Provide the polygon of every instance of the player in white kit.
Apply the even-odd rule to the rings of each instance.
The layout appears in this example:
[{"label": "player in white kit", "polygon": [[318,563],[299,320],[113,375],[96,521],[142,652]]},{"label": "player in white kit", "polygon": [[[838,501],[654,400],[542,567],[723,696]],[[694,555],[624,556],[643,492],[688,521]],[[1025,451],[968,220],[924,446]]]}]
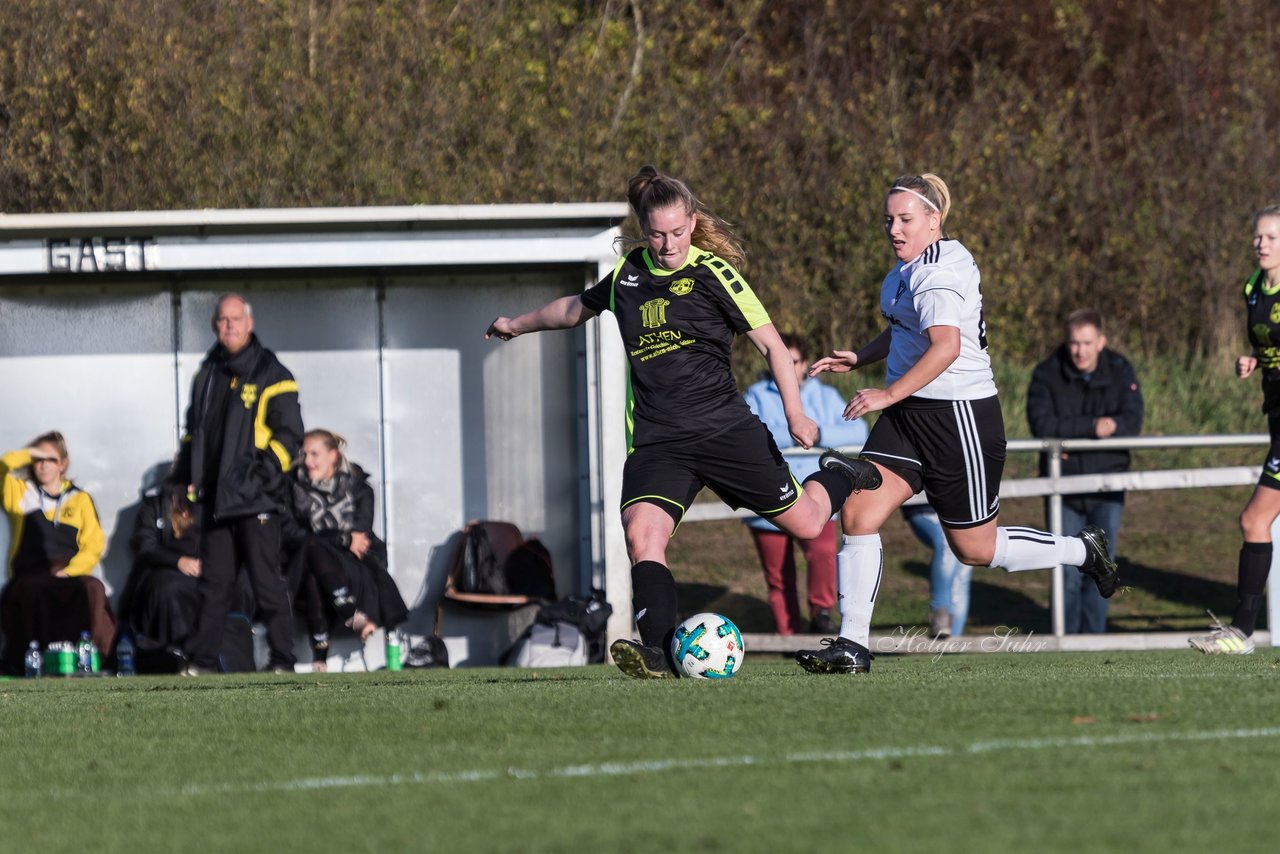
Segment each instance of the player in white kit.
[{"label": "player in white kit", "polygon": [[943,225],[950,207],[950,192],[941,177],[927,174],[897,178],[885,197],[884,228],[898,261],[882,282],[880,307],[889,327],[858,351],[839,351],[814,363],[810,374],[848,371],[887,359],[885,388],[863,388],[851,399],[844,413],[850,420],[883,409],[860,455],[882,471],[882,487],[853,495],[842,508],[843,544],[837,560],[841,629],[838,638],[823,640],[824,648],[796,653],[797,663],[811,673],[869,673],[872,656],[868,648],[871,618],[882,575],[883,559],[879,528],[908,498],[923,490],[943,525],[950,546],[962,562],[1017,571],[1071,565],[1094,578],[1103,597],[1112,596],[1119,573],[1109,558],[1105,533],[1091,526],[1070,538],[1026,527],[998,527],[999,492],[1006,447],[1003,421],[987,350],[979,269],[965,246],[945,236]]}]

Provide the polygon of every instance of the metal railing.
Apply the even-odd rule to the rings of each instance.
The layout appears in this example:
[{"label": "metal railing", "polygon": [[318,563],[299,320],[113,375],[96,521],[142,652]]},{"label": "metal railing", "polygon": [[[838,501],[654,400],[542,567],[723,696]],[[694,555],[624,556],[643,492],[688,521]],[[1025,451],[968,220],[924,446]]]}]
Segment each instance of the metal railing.
[{"label": "metal railing", "polygon": [[[1048,453],[1050,474],[1046,477],[1022,478],[1002,481],[1001,498],[1049,497],[1049,529],[1056,534],[1062,535],[1062,497],[1066,495],[1121,491],[1144,491],[1248,485],[1257,483],[1262,466],[1240,466],[1161,470],[1066,476],[1061,474],[1061,452],[1115,449],[1141,450],[1148,449],[1246,447],[1269,446],[1269,434],[1214,434],[1208,435],[1131,437],[1100,439],[1015,439],[1008,442],[1009,453]],[[683,524],[752,516],[748,510],[734,510],[718,501],[697,503],[684,515]],[[1060,639],[1064,634],[1062,566],[1052,569],[1051,622],[1053,635]],[[1280,596],[1270,592],[1280,574],[1274,557],[1268,599],[1268,623],[1272,645],[1280,646],[1280,632],[1273,629],[1280,620]],[[793,449],[784,450],[784,456],[804,456],[820,454],[821,449]],[[848,446],[838,449],[847,454],[857,454],[862,446]],[[923,494],[912,497],[906,504],[925,503]],[[1273,527],[1273,539],[1280,539],[1280,519]]]}]

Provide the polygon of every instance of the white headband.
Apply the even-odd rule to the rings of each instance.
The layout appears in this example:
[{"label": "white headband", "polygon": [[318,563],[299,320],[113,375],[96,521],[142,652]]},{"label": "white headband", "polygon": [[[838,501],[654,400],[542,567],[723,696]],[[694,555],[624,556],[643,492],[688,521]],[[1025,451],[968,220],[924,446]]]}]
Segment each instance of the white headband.
[{"label": "white headband", "polygon": [[896,185],[890,188],[889,194],[900,191],[909,193],[918,198],[936,212],[940,212],[940,208],[931,201],[925,196],[918,192],[903,186]]}]

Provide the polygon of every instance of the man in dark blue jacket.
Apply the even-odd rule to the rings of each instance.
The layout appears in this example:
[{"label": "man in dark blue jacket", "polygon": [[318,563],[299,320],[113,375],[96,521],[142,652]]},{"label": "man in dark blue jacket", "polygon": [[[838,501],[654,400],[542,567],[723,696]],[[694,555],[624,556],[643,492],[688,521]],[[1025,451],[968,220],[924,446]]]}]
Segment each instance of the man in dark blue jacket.
[{"label": "man in dark blue jacket", "polygon": [[187,485],[187,499],[197,505],[202,533],[199,584],[201,603],[197,625],[185,644],[190,676],[219,670],[218,653],[238,567],[245,568],[267,633],[271,670],[293,672],[295,662],[292,612],[281,568],[281,514],[286,510],[287,484],[285,477],[297,459],[304,431],[295,378],[255,336],[250,303],[233,293],[218,299],[213,325],[217,340],[194,377],[184,436],[174,471],[174,482]]},{"label": "man in dark blue jacket", "polygon": [[[1143,401],[1138,380],[1129,361],[1106,347],[1102,316],[1092,308],[1073,311],[1067,320],[1067,341],[1034,369],[1028,391],[1027,412],[1031,432],[1035,437],[1064,439],[1133,436],[1142,432]],[[1063,496],[1063,531],[1074,531],[1090,523],[1106,531],[1113,561],[1125,499],[1123,491]],[[1108,601],[1100,596],[1094,583],[1074,567],[1064,567],[1064,612],[1066,633],[1099,633],[1105,631]],[[1126,450],[1101,450],[1084,452],[1074,451],[1062,453],[1062,475],[1122,472],[1130,469],[1130,453]],[[1048,455],[1041,455],[1040,476],[1048,475]]]}]

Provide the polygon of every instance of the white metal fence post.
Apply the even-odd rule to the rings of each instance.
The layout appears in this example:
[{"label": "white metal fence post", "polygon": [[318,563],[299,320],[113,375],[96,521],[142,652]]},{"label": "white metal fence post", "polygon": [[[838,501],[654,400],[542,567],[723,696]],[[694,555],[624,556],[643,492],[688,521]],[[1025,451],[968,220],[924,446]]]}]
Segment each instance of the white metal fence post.
[{"label": "white metal fence post", "polygon": [[[1062,446],[1060,441],[1050,441],[1048,450],[1049,458],[1048,472],[1053,491],[1048,495],[1050,532],[1059,536],[1063,535],[1062,496],[1058,482],[1061,475],[1061,464]],[[1060,564],[1053,566],[1051,582],[1051,626],[1054,637],[1063,637],[1065,628],[1064,607],[1064,567]]]}]

